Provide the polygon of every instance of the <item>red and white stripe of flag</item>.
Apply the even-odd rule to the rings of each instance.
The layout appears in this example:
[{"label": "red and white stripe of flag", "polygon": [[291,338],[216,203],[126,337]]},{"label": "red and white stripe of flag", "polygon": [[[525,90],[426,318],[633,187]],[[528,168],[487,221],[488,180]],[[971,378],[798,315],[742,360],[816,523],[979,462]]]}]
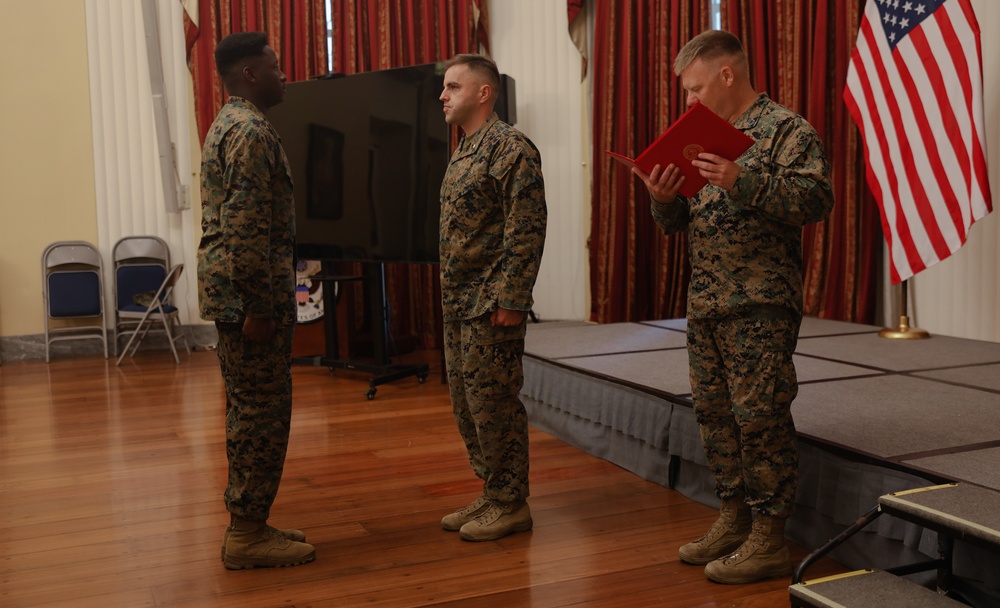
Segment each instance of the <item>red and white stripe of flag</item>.
[{"label": "red and white stripe of flag", "polygon": [[843,97],[864,139],[868,184],[880,206],[883,231],[888,244],[892,283],[899,283],[954,253],[966,241],[970,226],[992,210],[985,155],[980,31],[969,0],[947,0],[891,49],[876,0],[868,0],[851,63]]}]

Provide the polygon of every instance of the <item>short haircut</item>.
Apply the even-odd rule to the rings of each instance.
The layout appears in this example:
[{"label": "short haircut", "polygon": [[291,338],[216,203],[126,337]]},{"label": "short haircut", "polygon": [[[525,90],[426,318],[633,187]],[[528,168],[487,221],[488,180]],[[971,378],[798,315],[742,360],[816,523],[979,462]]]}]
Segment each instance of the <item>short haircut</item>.
[{"label": "short haircut", "polygon": [[494,93],[493,97],[496,98],[501,92],[501,77],[498,69],[494,61],[482,55],[474,54],[457,54],[445,63],[445,70],[457,65],[465,65],[473,72],[482,78],[491,86]]},{"label": "short haircut", "polygon": [[215,50],[214,55],[217,69],[224,82],[231,76],[231,71],[246,58],[263,56],[268,45],[268,35],[263,32],[242,32],[228,35],[220,41]]},{"label": "short haircut", "polygon": [[697,59],[709,61],[722,57],[733,57],[736,65],[743,68],[747,66],[746,54],[740,39],[730,32],[719,30],[708,30],[691,39],[679,52],[674,63],[674,71],[677,76]]}]

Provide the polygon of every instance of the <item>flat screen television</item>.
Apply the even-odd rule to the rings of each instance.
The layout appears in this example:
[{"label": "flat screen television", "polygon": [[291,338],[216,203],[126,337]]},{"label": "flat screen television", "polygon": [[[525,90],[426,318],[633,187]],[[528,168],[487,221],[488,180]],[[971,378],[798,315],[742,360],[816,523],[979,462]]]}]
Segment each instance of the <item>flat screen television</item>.
[{"label": "flat screen television", "polygon": [[268,118],[279,133],[291,167],[296,205],[297,247],[299,258],[321,260],[438,263],[439,190],[450,156],[449,141],[450,129],[445,121],[439,96],[443,85],[443,64],[427,64],[288,84],[284,102],[270,109]]},{"label": "flat screen television", "polygon": [[[279,133],[291,167],[296,205],[297,253],[302,260],[438,263],[440,188],[450,157],[450,127],[446,124],[439,99],[443,86],[443,62],[289,83],[284,102],[270,109],[268,118]],[[514,79],[502,74],[502,88],[495,108],[500,118],[511,124],[515,123]]]}]

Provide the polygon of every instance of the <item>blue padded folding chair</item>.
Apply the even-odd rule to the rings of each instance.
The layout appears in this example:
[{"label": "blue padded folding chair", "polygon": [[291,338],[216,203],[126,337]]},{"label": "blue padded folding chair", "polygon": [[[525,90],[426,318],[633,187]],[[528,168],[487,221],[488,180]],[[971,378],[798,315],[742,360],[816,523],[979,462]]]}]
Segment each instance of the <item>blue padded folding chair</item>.
[{"label": "blue padded folding chair", "polygon": [[136,328],[144,310],[136,314],[134,307],[136,296],[142,294],[153,294],[163,282],[170,268],[170,258],[169,247],[163,239],[153,236],[127,236],[117,241],[112,250],[112,255],[114,266],[113,284],[115,308],[114,335],[114,351],[117,356],[122,339],[128,337]]},{"label": "blue padded folding chair", "polygon": [[169,272],[153,296],[151,303],[147,306],[133,304],[125,307],[121,313],[138,315],[137,327],[131,333],[129,340],[117,358],[116,365],[120,365],[126,354],[133,356],[149,330],[158,322],[162,325],[162,329],[165,333],[176,363],[180,362],[175,345],[176,341],[183,340],[186,351],[190,354],[190,348],[179,320],[178,309],[169,302],[174,287],[184,268],[184,264],[177,264]]},{"label": "blue padded folding chair", "polygon": [[[46,350],[46,362],[50,362],[50,347],[52,343],[65,340],[98,339],[102,341],[106,359],[108,352],[103,285],[103,262],[99,251],[92,245],[84,241],[61,241],[49,245],[42,254],[43,300],[45,311],[44,326]],[[74,322],[71,324],[52,326],[53,320]],[[76,322],[85,319],[93,320],[92,324],[80,324]]]}]

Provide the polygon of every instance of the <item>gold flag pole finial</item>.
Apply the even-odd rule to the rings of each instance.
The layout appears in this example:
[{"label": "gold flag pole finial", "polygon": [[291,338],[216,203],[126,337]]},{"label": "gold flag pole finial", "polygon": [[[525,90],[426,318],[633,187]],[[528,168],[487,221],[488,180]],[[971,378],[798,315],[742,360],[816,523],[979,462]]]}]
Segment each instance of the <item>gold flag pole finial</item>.
[{"label": "gold flag pole finial", "polygon": [[904,280],[901,284],[901,314],[898,327],[892,328],[885,328],[879,331],[879,337],[890,339],[925,339],[930,337],[930,334],[925,330],[909,326],[909,318],[907,315],[907,297],[908,283]]}]

